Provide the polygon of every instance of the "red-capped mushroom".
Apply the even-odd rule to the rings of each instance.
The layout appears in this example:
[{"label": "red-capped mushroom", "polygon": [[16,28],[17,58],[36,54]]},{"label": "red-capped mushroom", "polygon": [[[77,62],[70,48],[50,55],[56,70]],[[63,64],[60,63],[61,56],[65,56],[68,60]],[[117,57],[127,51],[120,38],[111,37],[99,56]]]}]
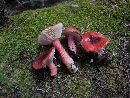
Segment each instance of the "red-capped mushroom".
[{"label": "red-capped mushroom", "polygon": [[76,46],[75,41],[81,41],[82,37],[81,33],[78,29],[71,27],[69,28],[64,29],[63,33],[64,31],[64,33],[68,38],[68,46],[70,50],[76,54],[77,53],[77,49]]},{"label": "red-capped mushroom", "polygon": [[60,42],[59,38],[61,37],[63,25],[64,24],[61,23],[57,24],[53,26],[51,26],[42,31],[38,38],[39,43],[42,45],[46,45],[53,44],[54,46],[58,51],[62,61],[67,67],[70,71],[71,72],[75,73],[78,69],[73,60],[68,54],[63,47]]},{"label": "red-capped mushroom", "polygon": [[97,53],[104,48],[109,41],[109,38],[106,37],[102,34],[98,32],[89,32],[85,33],[82,37],[81,44],[82,46],[86,52],[90,52]]},{"label": "red-capped mushroom", "polygon": [[44,59],[46,55],[47,54],[43,51],[44,52],[40,52],[40,53],[33,62],[32,65],[33,68],[36,69],[40,69],[46,67],[46,65],[47,59],[46,62],[42,62],[42,60],[46,61]]},{"label": "red-capped mushroom", "polygon": [[55,52],[55,48],[53,47],[47,52],[43,51],[42,53],[41,51],[37,58],[33,61],[32,67],[37,70],[38,69],[45,68],[46,66],[49,67],[51,76],[55,76],[57,73],[57,68],[53,62],[53,60]]}]

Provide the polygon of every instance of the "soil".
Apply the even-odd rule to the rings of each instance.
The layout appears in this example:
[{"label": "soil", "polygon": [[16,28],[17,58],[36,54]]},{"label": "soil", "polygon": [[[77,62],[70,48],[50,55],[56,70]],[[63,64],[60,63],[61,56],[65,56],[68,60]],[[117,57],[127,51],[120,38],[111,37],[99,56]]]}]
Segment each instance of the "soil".
[{"label": "soil", "polygon": [[[82,55],[75,56],[69,52],[73,57],[77,63],[79,67],[80,71],[81,72],[74,76],[77,82],[78,77],[80,79],[82,79],[86,78],[90,79],[91,87],[90,94],[90,98],[129,98],[130,96],[130,50],[129,52],[130,45],[129,47],[130,42],[130,38],[128,37],[122,37],[118,36],[119,43],[116,47],[116,55],[114,55],[110,60],[109,56],[108,59],[103,60],[99,61],[96,58],[96,54],[89,54],[83,53],[82,48],[78,53]],[[54,97],[55,98],[60,95],[56,94],[59,92],[60,93],[62,97],[74,97],[74,93],[70,91],[69,90],[68,86],[65,84],[69,81],[67,80],[66,82],[62,82],[67,76],[68,75],[70,74],[64,66],[63,67],[59,67],[58,72],[59,70],[60,77],[59,81],[55,81],[53,77],[48,77],[49,75],[49,71],[45,69],[42,69],[34,73],[35,78],[37,81],[37,86],[42,82],[49,81],[50,85],[51,88],[46,93],[46,89],[45,91],[41,88],[39,91],[35,89],[33,92],[38,93],[42,92],[41,96],[43,96],[46,98]],[[60,59],[56,52],[56,59],[58,59],[54,62],[61,65],[63,65],[60,60]],[[94,60],[94,64],[93,61],[91,64],[90,60],[92,59]],[[112,83],[110,82],[114,83],[111,88],[110,83]],[[39,89],[38,88],[38,87],[34,87],[35,88]],[[65,46],[63,46],[66,47],[67,50],[66,44]],[[64,41],[63,39],[62,44]],[[112,55],[111,52],[110,55]],[[115,65],[112,64],[114,63]],[[45,80],[40,80],[43,79]]]},{"label": "soil", "polygon": [[[97,54],[84,53],[84,52],[80,46],[78,46],[79,52],[78,50],[78,55],[75,55],[69,51],[67,45],[63,43],[67,41],[66,39],[62,39],[61,42],[69,53],[74,59],[79,68],[79,72],[75,74],[70,74],[69,72],[61,61],[57,52],[56,50],[56,53],[54,62],[58,67],[58,76],[56,77],[51,77],[49,74],[49,70],[45,68],[36,71],[35,69],[31,70],[34,77],[35,82],[36,80],[36,85],[32,86],[32,89],[30,89],[30,93],[31,91],[34,98],[55,98],[59,97],[64,98],[77,98],[78,93],[82,93],[81,92],[82,87],[86,88],[85,92],[89,91],[89,97],[92,98],[130,98],[130,37],[124,37],[117,35],[113,35],[111,39],[118,39],[119,43],[115,47],[116,50],[110,51],[108,50],[109,54],[108,58],[103,60],[98,60],[97,58]],[[5,96],[13,98],[21,98],[22,94],[19,89],[16,85],[15,85],[10,88],[11,90],[9,94],[2,93],[2,96]],[[19,59],[17,59],[21,62],[30,62],[24,60],[30,60],[33,54],[28,52],[29,51],[24,51],[20,53],[19,54]],[[39,46],[38,49],[39,52],[43,50],[43,49],[47,50],[52,46]],[[86,81],[90,81],[91,86],[87,88]],[[92,58],[95,62],[90,62],[91,60]],[[50,86],[47,90],[46,85]],[[72,88],[76,86],[78,89]],[[76,90],[80,90],[77,93]],[[78,83],[82,82],[82,84]],[[74,85],[69,85],[72,84]]]},{"label": "soil", "polygon": [[41,2],[37,0],[35,1],[38,1],[34,4],[36,5],[32,5],[32,3],[28,0],[10,0],[12,1],[8,0],[4,0],[6,1],[2,4],[6,5],[4,6],[5,8],[5,10],[7,14],[8,15],[12,16],[20,13],[23,11],[30,9],[34,9],[46,7],[50,7],[60,2],[64,2],[69,0],[52,0],[54,1],[50,0],[43,0],[43,2]]}]

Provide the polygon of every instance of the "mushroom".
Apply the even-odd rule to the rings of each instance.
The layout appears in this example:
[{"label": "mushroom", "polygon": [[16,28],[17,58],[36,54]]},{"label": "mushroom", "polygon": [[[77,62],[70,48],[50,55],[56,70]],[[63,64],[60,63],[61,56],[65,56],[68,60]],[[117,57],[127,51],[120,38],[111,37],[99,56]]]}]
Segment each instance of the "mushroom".
[{"label": "mushroom", "polygon": [[38,38],[39,43],[42,45],[48,45],[53,44],[53,45],[57,50],[63,63],[65,64],[70,71],[70,72],[75,73],[78,69],[73,60],[65,50],[61,44],[59,38],[61,37],[63,25],[62,23],[59,23],[53,26],[51,26],[42,31]]},{"label": "mushroom", "polygon": [[106,50],[104,48],[107,44],[109,42],[109,38],[106,37],[102,34],[98,32],[88,32],[86,33],[82,36],[81,44],[85,51],[88,52],[98,53],[98,57],[101,58],[103,57],[104,59],[104,54],[108,52],[103,51]]},{"label": "mushroom", "polygon": [[57,73],[57,68],[53,62],[53,60],[55,52],[55,48],[53,47],[47,52],[44,51],[40,52],[40,53],[37,58],[33,61],[32,67],[37,70],[43,68],[45,68],[47,66],[50,70],[50,72],[51,76],[55,76]]},{"label": "mushroom", "polygon": [[82,37],[82,36],[79,30],[75,28],[72,27],[64,29],[63,33],[64,31],[64,33],[68,38],[68,46],[70,50],[76,54],[77,53],[77,49],[76,46],[75,41],[81,41]]}]

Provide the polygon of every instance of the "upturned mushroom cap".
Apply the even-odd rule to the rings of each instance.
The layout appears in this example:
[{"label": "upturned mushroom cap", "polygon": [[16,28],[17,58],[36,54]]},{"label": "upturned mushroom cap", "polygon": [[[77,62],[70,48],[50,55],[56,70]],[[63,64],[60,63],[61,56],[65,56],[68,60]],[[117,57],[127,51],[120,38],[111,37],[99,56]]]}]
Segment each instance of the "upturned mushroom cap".
[{"label": "upturned mushroom cap", "polygon": [[47,65],[52,61],[53,61],[54,56],[55,52],[55,48],[53,47],[47,52],[44,51],[39,54],[37,58],[33,61],[32,66],[34,69],[40,69],[46,67],[46,65]]},{"label": "upturned mushroom cap", "polygon": [[71,36],[75,37],[76,40],[81,41],[82,37],[81,33],[78,29],[73,27],[68,27],[70,28],[65,28],[63,31],[66,36],[72,35]]},{"label": "upturned mushroom cap", "polygon": [[107,43],[109,42],[109,38],[106,37],[102,34],[98,32],[89,32],[85,33],[82,37],[81,43],[82,47],[87,51],[85,52],[98,52],[103,48],[104,48]]},{"label": "upturned mushroom cap", "polygon": [[59,23],[53,26],[51,26],[42,31],[38,38],[38,42],[42,45],[48,45],[52,43],[52,41],[56,39],[61,37],[63,25],[62,23]]}]

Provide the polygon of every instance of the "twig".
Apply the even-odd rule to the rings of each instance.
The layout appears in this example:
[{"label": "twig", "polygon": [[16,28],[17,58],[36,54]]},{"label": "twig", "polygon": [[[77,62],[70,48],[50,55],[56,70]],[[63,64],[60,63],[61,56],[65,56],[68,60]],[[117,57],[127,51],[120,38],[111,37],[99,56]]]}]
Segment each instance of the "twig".
[{"label": "twig", "polygon": [[22,3],[18,0],[15,1],[19,4],[19,5],[23,7]]}]

